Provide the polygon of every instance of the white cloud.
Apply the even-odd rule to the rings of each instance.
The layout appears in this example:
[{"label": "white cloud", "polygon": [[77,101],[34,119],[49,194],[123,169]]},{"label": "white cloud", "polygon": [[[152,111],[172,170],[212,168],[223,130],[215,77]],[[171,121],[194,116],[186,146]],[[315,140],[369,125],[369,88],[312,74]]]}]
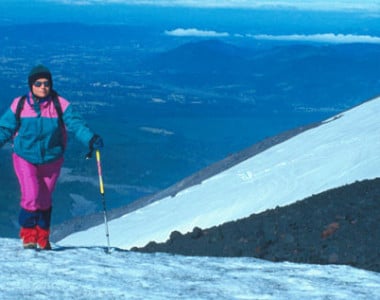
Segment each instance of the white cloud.
[{"label": "white cloud", "polygon": [[204,37],[224,37],[229,36],[229,34],[225,32],[220,32],[204,30],[194,29],[196,28],[185,29],[181,28],[177,28],[177,29],[169,31],[165,31],[165,34],[173,36],[180,36],[187,37],[191,36]]},{"label": "white cloud", "polygon": [[218,0],[46,0],[44,1],[59,2],[66,4],[79,5],[102,4],[119,3],[129,5],[143,5],[166,6],[204,7],[222,8],[250,8],[254,9],[265,8],[292,8],[308,10],[324,10],[329,11],[350,10],[352,11],[365,10],[373,12],[380,12],[380,0],[337,0],[339,1],[323,0],[308,1],[300,0]]},{"label": "white cloud", "polygon": [[310,42],[333,43],[371,43],[380,44],[380,37],[365,35],[340,34],[326,33],[327,34],[322,34],[302,35],[298,34],[288,35],[264,35],[266,34],[260,35],[247,35],[247,37],[251,37],[255,39],[262,40],[285,41],[295,41]]},{"label": "white cloud", "polygon": [[344,43],[365,43],[380,44],[380,37],[367,35],[338,34],[330,33],[314,34],[306,35],[302,34],[280,35],[274,35],[260,34],[256,35],[248,34],[231,34],[227,32],[220,32],[204,30],[200,30],[195,28],[186,29],[182,28],[177,28],[177,29],[168,31],[166,29],[165,34],[173,36],[184,37],[194,36],[195,37],[226,37],[233,36],[237,38],[251,38],[259,40],[298,42],[296,41],[304,42],[327,43],[343,44]]}]

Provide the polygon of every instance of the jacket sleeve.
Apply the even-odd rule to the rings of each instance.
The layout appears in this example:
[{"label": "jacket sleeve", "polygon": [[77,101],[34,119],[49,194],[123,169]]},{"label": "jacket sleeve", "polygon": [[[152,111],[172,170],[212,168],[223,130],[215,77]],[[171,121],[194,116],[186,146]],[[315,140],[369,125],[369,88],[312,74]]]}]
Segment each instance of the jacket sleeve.
[{"label": "jacket sleeve", "polygon": [[65,126],[68,131],[68,132],[73,133],[78,140],[84,144],[84,145],[89,146],[89,142],[94,135],[95,134],[88,126],[80,114],[74,110],[71,104],[68,104],[68,105],[63,113],[63,119]]},{"label": "jacket sleeve", "polygon": [[16,116],[15,115],[11,108],[8,108],[2,116],[1,115],[0,122],[0,147],[1,147],[10,140],[11,140],[13,136],[17,126]]}]

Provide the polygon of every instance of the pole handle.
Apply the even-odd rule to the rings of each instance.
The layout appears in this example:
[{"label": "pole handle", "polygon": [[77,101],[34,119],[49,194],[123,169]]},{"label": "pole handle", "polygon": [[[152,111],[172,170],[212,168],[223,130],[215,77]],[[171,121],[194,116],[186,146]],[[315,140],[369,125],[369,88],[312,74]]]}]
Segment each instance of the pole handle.
[{"label": "pole handle", "polygon": [[98,150],[96,150],[96,157],[98,172],[99,178],[99,182],[100,192],[103,196],[104,194],[104,188],[102,172],[101,162],[100,155],[100,151]]},{"label": "pole handle", "polygon": [[87,154],[86,153],[85,159],[88,160],[92,158],[93,150],[92,148]]}]

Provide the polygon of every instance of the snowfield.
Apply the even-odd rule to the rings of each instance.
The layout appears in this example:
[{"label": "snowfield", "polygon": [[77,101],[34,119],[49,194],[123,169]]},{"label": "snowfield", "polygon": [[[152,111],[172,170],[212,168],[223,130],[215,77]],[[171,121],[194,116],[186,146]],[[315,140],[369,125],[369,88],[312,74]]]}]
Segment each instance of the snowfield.
[{"label": "snowfield", "polygon": [[[109,223],[110,237],[112,246],[125,249],[145,246],[149,241],[164,242],[169,238],[171,232],[176,230],[184,233],[192,231],[194,227],[207,228],[235,220],[279,206],[284,206],[318,193],[358,181],[380,177],[380,124],[378,116],[380,115],[380,98],[374,99],[325,121],[321,126],[310,129],[228,169],[206,180],[200,184],[186,189],[175,196],[162,199],[126,215]],[[72,234],[60,241],[61,246],[105,246],[104,224],[85,231]]]},{"label": "snowfield", "polygon": [[380,299],[380,274],[344,266],[325,265],[327,266],[286,263],[274,263],[252,258],[221,258],[176,256],[165,254],[144,254],[126,251],[115,250],[108,254],[102,248],[68,247],[62,249],[53,244],[54,251],[45,251],[23,250],[18,240],[1,238],[0,242],[3,250],[0,260],[1,267],[0,280],[0,299],[87,299],[227,299],[291,299],[295,300],[314,299]]}]

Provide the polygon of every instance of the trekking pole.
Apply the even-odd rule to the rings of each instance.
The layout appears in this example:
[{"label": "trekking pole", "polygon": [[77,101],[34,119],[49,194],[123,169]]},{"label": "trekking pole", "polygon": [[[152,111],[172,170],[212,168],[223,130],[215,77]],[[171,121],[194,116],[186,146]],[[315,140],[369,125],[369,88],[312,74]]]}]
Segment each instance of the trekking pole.
[{"label": "trekking pole", "polygon": [[98,173],[99,179],[100,193],[102,197],[103,211],[105,227],[106,236],[107,240],[107,245],[108,247],[106,253],[110,253],[110,246],[109,233],[107,217],[106,205],[105,201],[104,192],[104,187],[102,175],[101,161],[100,158],[100,151],[98,150],[96,150],[96,157]]}]

